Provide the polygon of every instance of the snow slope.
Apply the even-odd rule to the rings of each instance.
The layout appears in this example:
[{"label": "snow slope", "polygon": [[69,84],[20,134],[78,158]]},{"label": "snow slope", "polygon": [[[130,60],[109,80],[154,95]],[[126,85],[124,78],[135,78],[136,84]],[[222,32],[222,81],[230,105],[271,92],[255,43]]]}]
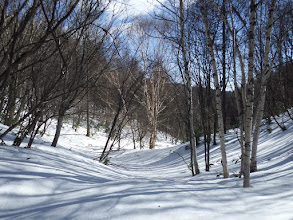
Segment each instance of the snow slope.
[{"label": "snow slope", "polygon": [[[261,135],[258,156],[258,163],[259,171],[251,174],[251,188],[242,189],[242,180],[233,176],[239,169],[239,160],[240,150],[236,136],[232,131],[227,136],[227,155],[229,164],[230,178],[226,179],[217,176],[221,171],[221,167],[219,146],[213,146],[211,150],[211,172],[204,172],[204,157],[203,146],[198,146],[198,159],[202,174],[192,177],[187,165],[189,161],[189,152],[184,145],[168,147],[171,143],[160,143],[161,148],[153,150],[131,150],[127,147],[110,155],[110,165],[106,166],[92,159],[98,156],[106,138],[104,134],[100,133],[91,138],[85,137],[82,129],[76,132],[67,125],[63,130],[60,141],[60,145],[56,148],[50,147],[50,142],[53,138],[52,132],[37,140],[31,149],[11,146],[13,138],[12,134],[4,139],[7,146],[0,146],[0,219],[136,219],[161,219],[256,219],[293,219],[293,121],[287,120],[286,124],[287,130],[282,132],[274,125],[270,125],[272,132],[268,132],[265,125]],[[1,125],[2,130],[6,126]]]}]

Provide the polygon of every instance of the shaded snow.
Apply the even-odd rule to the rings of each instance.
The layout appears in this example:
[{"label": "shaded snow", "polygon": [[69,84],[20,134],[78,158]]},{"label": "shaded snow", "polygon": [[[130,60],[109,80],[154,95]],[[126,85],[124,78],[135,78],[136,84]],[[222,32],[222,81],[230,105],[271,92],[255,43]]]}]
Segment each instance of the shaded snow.
[{"label": "shaded snow", "polygon": [[150,150],[132,150],[130,145],[110,155],[110,165],[106,166],[92,159],[98,156],[106,139],[106,135],[98,132],[94,137],[90,138],[84,136],[85,131],[81,128],[76,132],[66,125],[62,132],[60,141],[57,148],[50,147],[50,142],[53,138],[53,131],[49,131],[48,135],[38,139],[31,150],[20,147],[11,147],[13,135],[7,136],[4,140],[7,146],[0,146],[0,219],[140,219],[169,219],[284,219],[288,220],[293,218],[293,122],[288,120],[286,124],[287,130],[283,132],[274,125],[270,125],[272,132],[270,133],[264,128],[261,134],[258,155],[258,165],[259,171],[251,174],[251,188],[242,189],[242,179],[233,177],[233,173],[238,173],[240,164],[239,158],[240,154],[239,145],[233,130],[227,136],[227,153],[230,175],[230,179],[216,178],[222,172],[219,146],[212,146],[211,153],[211,172],[204,172],[204,157],[203,146],[198,146],[198,159],[202,174],[192,177],[187,165],[189,161],[189,151],[185,149],[185,145],[181,145],[170,147],[170,143],[160,142],[160,149]]}]

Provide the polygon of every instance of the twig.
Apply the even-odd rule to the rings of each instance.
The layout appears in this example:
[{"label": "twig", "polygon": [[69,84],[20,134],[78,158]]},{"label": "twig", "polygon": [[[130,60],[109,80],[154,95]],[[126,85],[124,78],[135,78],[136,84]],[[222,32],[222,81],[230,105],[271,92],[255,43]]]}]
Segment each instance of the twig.
[{"label": "twig", "polygon": [[171,153],[174,153],[181,157],[184,162],[187,166],[189,170],[191,170],[190,166],[186,161],[182,155],[177,152],[170,150]]}]

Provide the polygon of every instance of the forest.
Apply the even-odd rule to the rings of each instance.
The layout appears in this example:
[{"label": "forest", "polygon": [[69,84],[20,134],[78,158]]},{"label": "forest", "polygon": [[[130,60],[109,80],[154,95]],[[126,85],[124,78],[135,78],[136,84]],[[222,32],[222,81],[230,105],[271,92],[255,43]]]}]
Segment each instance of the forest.
[{"label": "forest", "polygon": [[[239,151],[241,155],[241,165],[238,176],[243,179],[243,187],[250,187],[250,174],[258,170],[257,152],[262,123],[274,121],[283,132],[288,128],[277,118],[281,114],[286,114],[293,121],[293,115],[290,110],[293,106],[293,2],[289,0],[254,0],[246,1],[224,0],[158,0],[155,9],[147,14],[132,16],[124,16],[129,4],[111,0],[0,0],[0,122],[8,127],[0,131],[1,146],[5,144],[4,138],[13,130],[18,129],[13,142],[13,146],[20,146],[27,137],[29,140],[25,148],[31,148],[36,137],[44,135],[52,120],[57,121],[52,147],[57,146],[64,122],[70,122],[75,130],[81,126],[86,126],[86,136],[91,136],[94,129],[101,128],[108,134],[102,152],[95,160],[106,163],[112,151],[119,150],[121,141],[127,135],[132,139],[132,149],[155,149],[158,131],[172,136],[174,144],[189,143],[191,176],[210,170],[210,150],[219,140],[223,178],[229,178],[226,151],[226,134],[229,129],[237,130]],[[197,145],[204,143],[205,167],[199,167],[197,160]]]}]

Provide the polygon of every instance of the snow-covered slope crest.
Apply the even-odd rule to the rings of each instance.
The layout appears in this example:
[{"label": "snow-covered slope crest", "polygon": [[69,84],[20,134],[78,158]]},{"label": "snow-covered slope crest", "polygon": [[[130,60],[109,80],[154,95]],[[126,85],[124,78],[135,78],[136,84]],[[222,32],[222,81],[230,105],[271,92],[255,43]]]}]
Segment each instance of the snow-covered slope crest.
[{"label": "snow-covered slope crest", "polygon": [[7,136],[5,140],[6,146],[0,146],[0,219],[139,219],[194,219],[280,219],[289,220],[293,219],[293,121],[285,119],[284,124],[288,130],[283,131],[273,124],[268,128],[265,124],[261,134],[258,155],[258,172],[251,174],[251,188],[242,189],[242,180],[233,176],[239,169],[239,160],[240,150],[236,136],[232,131],[226,136],[230,178],[226,179],[217,176],[221,173],[221,167],[219,146],[213,146],[211,150],[211,172],[205,172],[203,146],[198,146],[198,158],[202,174],[192,177],[187,165],[189,161],[189,154],[184,145],[162,148],[154,150],[124,150],[111,154],[110,165],[106,166],[93,159],[101,149],[104,138],[103,134],[89,139],[80,133],[76,133],[67,126],[61,137],[60,144],[56,149],[49,146],[51,135],[38,140],[31,149],[10,146],[13,135]]}]

